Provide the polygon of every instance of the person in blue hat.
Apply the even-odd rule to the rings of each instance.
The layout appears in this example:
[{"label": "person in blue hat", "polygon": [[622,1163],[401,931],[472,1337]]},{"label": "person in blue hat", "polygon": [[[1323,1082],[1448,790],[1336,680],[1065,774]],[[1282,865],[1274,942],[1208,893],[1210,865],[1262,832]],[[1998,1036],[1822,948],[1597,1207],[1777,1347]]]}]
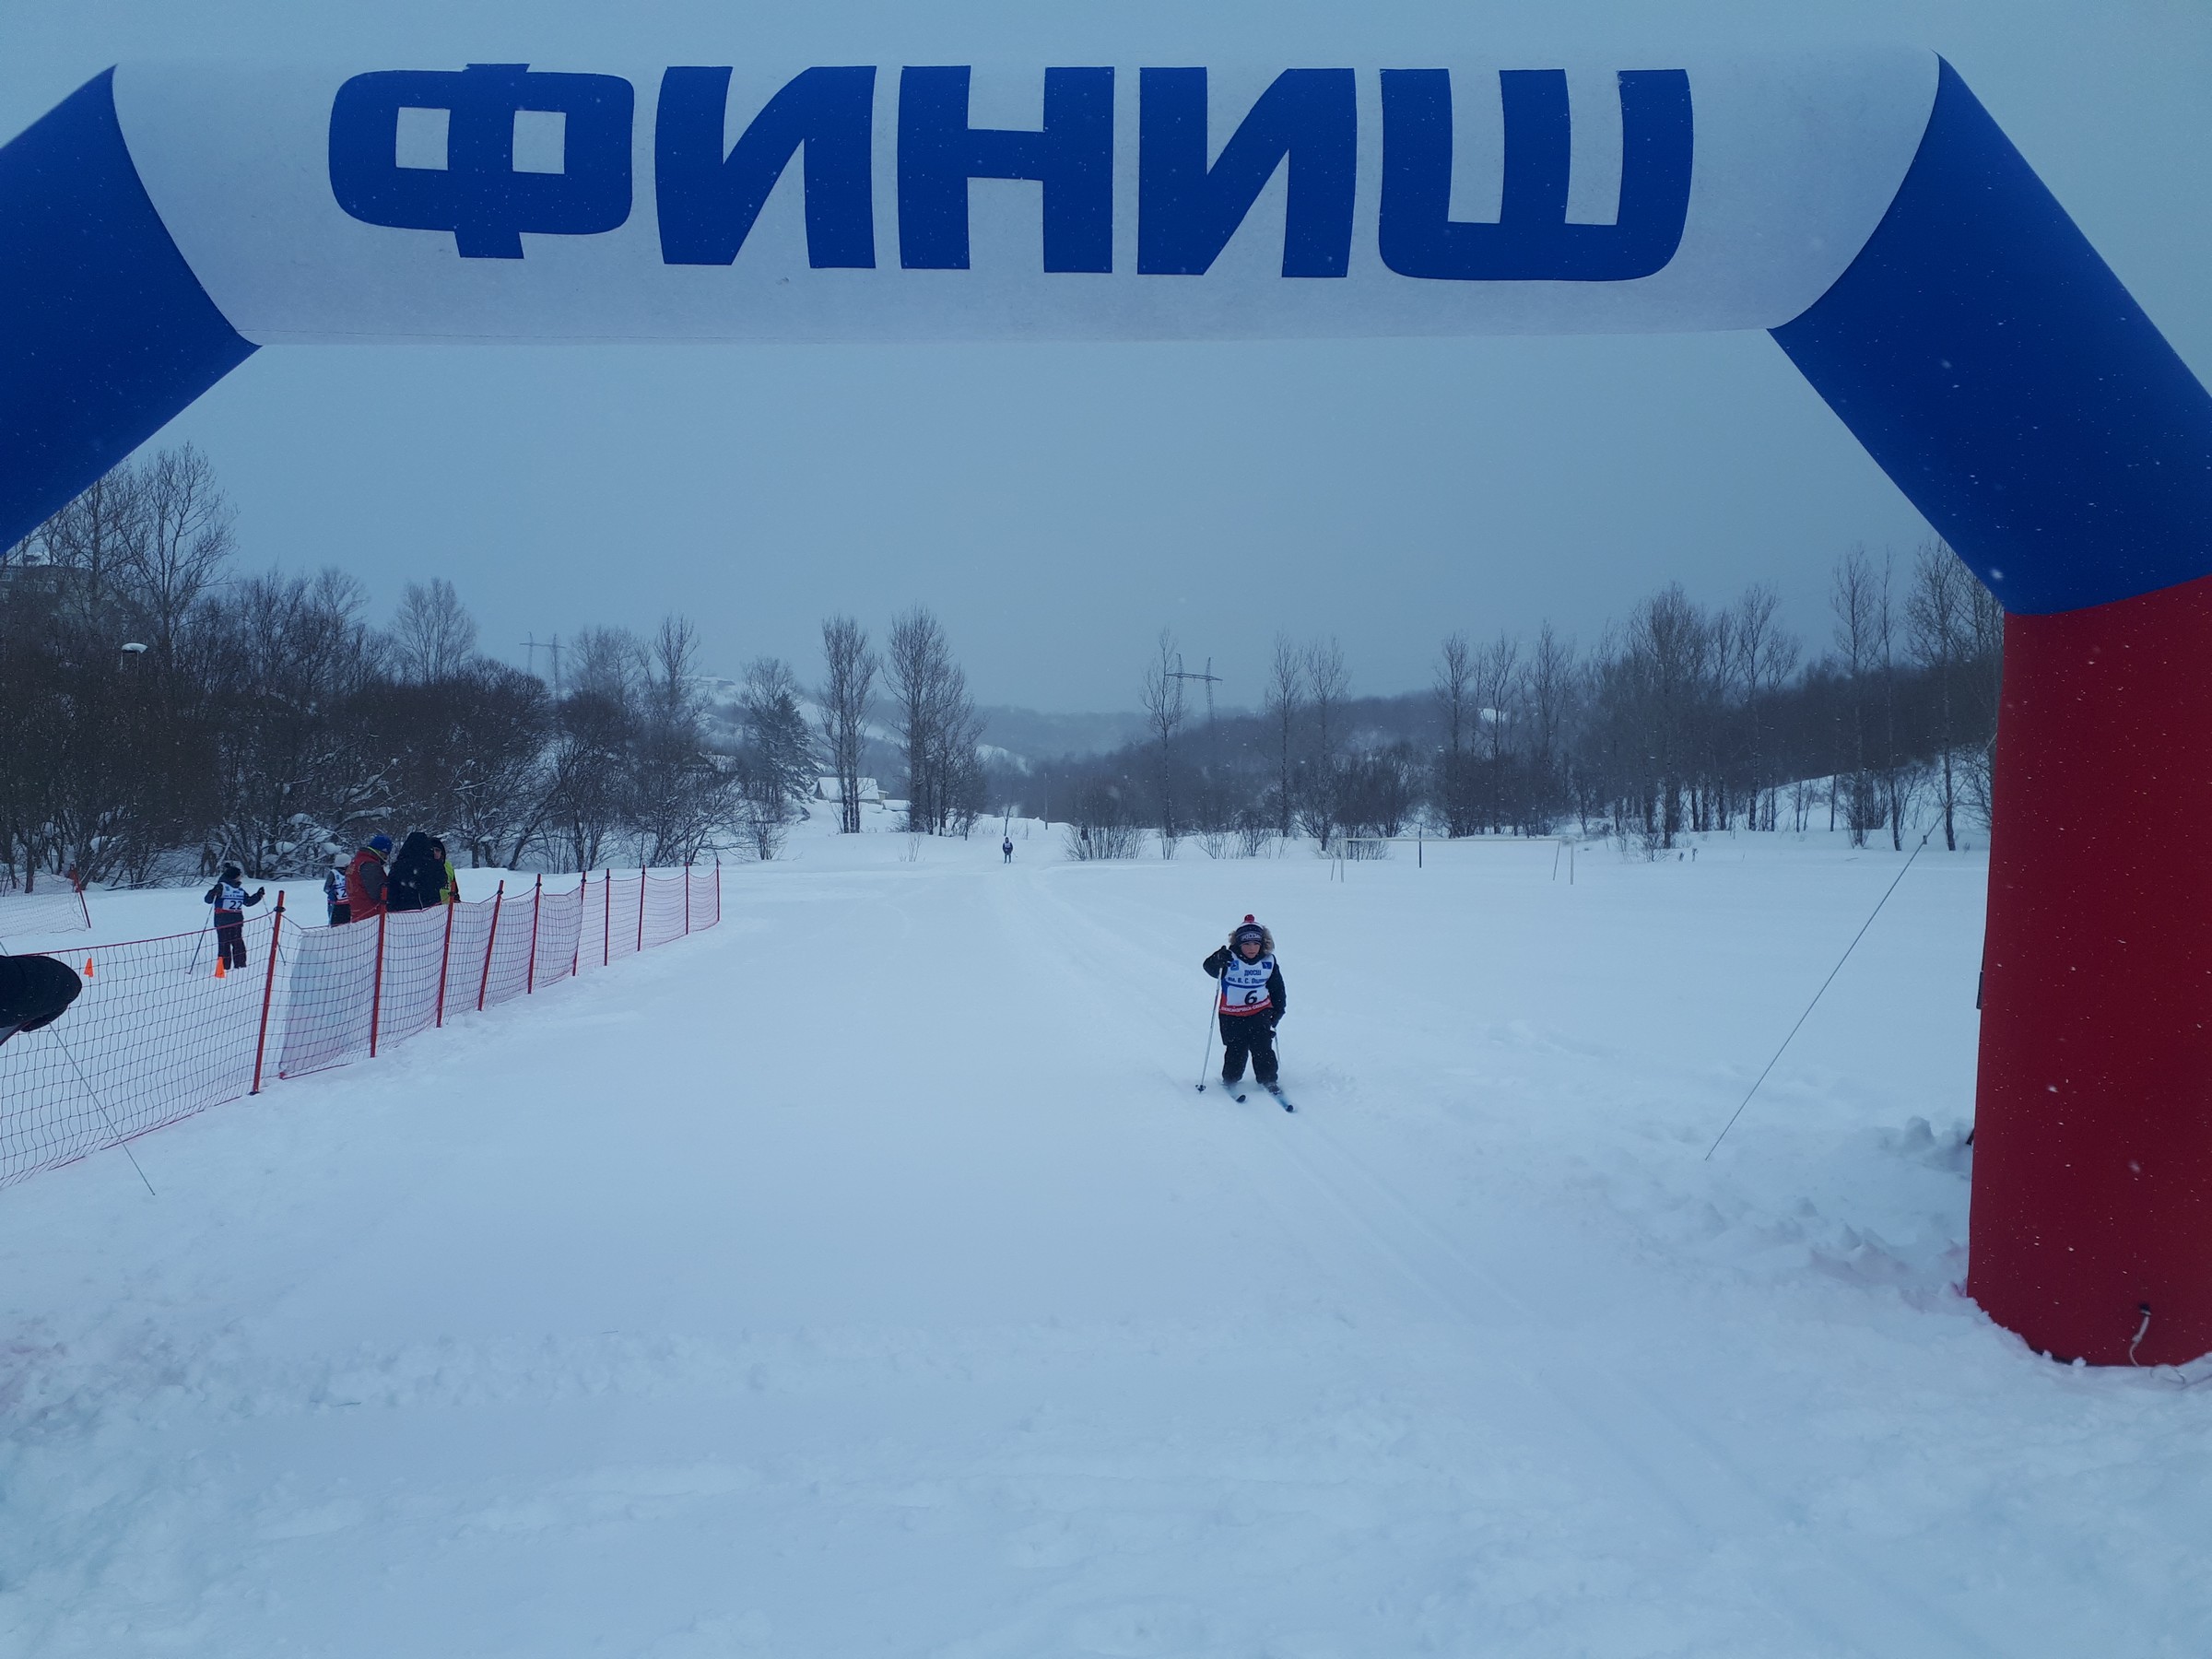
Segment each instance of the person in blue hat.
[{"label": "person in blue hat", "polygon": [[390,836],[381,831],[372,834],[354,857],[346,875],[349,921],[356,922],[375,918],[384,912],[386,863],[394,846]]}]

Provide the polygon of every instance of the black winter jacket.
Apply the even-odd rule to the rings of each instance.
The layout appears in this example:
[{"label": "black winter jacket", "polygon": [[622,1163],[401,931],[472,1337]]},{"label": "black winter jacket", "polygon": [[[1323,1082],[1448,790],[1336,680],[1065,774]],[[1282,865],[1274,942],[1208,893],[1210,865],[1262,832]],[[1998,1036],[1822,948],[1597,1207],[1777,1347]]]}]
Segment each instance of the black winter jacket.
[{"label": "black winter jacket", "polygon": [[428,834],[418,830],[408,833],[391,866],[386,883],[386,908],[395,912],[433,908],[440,900],[445,880],[444,865],[434,855]]}]

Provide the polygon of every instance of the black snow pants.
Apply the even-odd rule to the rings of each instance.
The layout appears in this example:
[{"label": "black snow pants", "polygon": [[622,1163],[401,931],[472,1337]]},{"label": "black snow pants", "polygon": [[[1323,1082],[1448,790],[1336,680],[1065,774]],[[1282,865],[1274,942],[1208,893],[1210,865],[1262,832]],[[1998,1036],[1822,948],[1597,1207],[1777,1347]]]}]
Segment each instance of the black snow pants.
[{"label": "black snow pants", "polygon": [[218,946],[218,958],[226,969],[244,968],[247,964],[247,956],[242,935],[244,915],[238,912],[218,911],[215,914],[215,931]]},{"label": "black snow pants", "polygon": [[1254,1077],[1263,1085],[1272,1085],[1277,1078],[1277,1063],[1273,1045],[1274,1021],[1269,1014],[1231,1015],[1224,1013],[1218,1016],[1224,1048],[1222,1080],[1232,1085],[1242,1078],[1249,1056]]}]

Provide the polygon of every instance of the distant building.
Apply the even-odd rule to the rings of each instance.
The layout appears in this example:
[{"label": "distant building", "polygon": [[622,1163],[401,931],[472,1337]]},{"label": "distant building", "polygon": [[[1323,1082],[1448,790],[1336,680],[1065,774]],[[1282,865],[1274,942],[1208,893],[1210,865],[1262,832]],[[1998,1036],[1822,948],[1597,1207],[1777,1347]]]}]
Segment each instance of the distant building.
[{"label": "distant building", "polygon": [[[841,780],[834,775],[824,775],[818,778],[817,800],[838,804],[842,798]],[[857,799],[861,805],[881,806],[885,798],[877,780],[870,778],[861,778],[858,782]]]}]

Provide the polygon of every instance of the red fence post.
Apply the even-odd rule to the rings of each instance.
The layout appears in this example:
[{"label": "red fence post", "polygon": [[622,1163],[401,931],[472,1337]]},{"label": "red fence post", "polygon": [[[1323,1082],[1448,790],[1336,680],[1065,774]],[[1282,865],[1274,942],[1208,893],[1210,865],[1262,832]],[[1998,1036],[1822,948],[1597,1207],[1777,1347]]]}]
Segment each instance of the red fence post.
[{"label": "red fence post", "polygon": [[643,946],[646,888],[648,879],[646,866],[641,865],[641,882],[637,935],[637,948],[641,953]]},{"label": "red fence post", "polygon": [[445,912],[445,926],[442,943],[434,1025],[441,1029],[447,982],[455,902],[449,901],[443,906]]},{"label": "red fence post", "polygon": [[589,873],[587,869],[582,873],[578,893],[578,914],[579,918],[576,940],[572,952],[571,973],[572,979],[580,973],[581,957],[582,919],[588,896]]},{"label": "red fence post", "polygon": [[378,915],[378,925],[372,998],[370,1057],[376,1057],[378,1050],[379,1028],[381,1021],[381,991],[385,952],[386,923],[388,912],[380,909]]},{"label": "red fence post", "polygon": [[541,903],[543,877],[541,873],[536,877],[533,899],[533,915],[530,945],[526,971],[525,994],[534,994],[535,976],[535,963],[538,933],[538,921]]},{"label": "red fence post", "polygon": [[248,1094],[258,1094],[262,1081],[266,1037],[273,997],[274,977],[285,909],[285,892],[280,888],[274,915],[272,933],[268,947],[268,956],[253,1083]]},{"label": "red fence post", "polygon": [[611,904],[612,878],[611,867],[603,882],[603,968],[611,964]]},{"label": "red fence post", "polygon": [[494,906],[488,938],[477,1006],[479,1012],[484,1008],[488,979],[488,972],[496,942],[499,922],[503,900],[504,881],[501,877],[495,891]]}]

